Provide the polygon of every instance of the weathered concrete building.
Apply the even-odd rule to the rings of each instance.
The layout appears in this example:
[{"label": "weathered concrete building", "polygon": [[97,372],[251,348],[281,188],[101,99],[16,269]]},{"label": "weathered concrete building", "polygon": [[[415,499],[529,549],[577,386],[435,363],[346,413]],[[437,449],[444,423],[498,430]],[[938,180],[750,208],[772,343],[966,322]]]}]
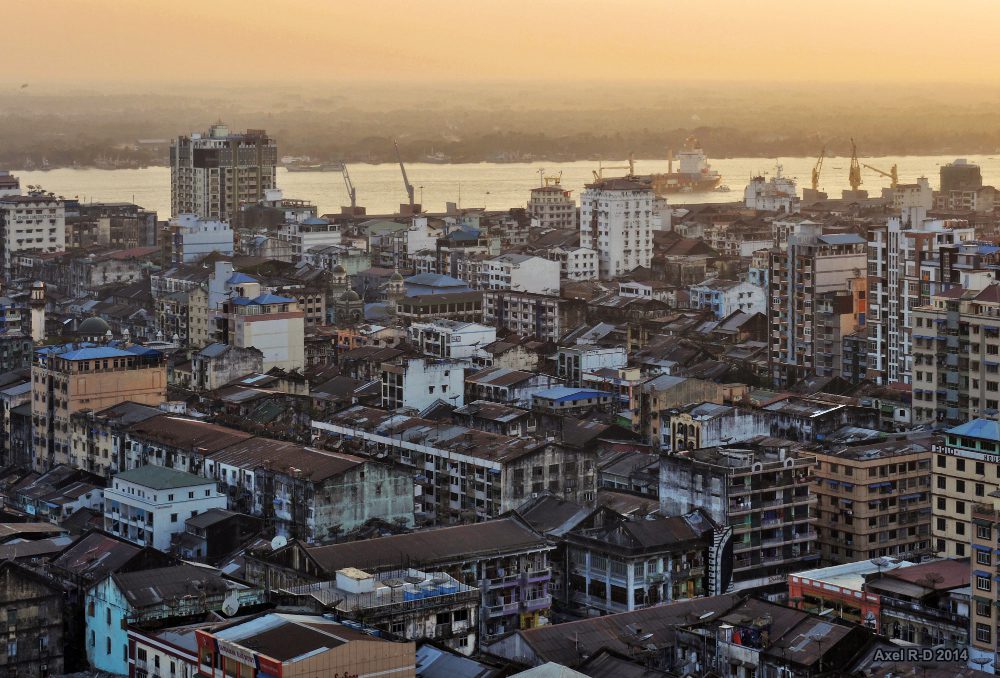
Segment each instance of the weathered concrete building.
[{"label": "weathered concrete building", "polygon": [[192,379],[191,387],[196,390],[214,390],[232,381],[249,374],[263,372],[264,359],[262,351],[254,347],[241,347],[218,343],[213,343],[194,354],[191,359]]},{"label": "weathered concrete building", "polygon": [[661,414],[663,418],[662,428],[666,445],[663,449],[677,451],[716,446],[750,439],[770,434],[770,416],[759,411],[712,403],[700,403]]},{"label": "weathered concrete building", "polygon": [[819,557],[816,541],[814,506],[817,500],[812,488],[815,457],[789,448],[787,441],[764,439],[757,443],[694,450],[660,457],[660,510],[666,515],[675,515],[701,508],[718,524],[732,528],[733,551],[732,578],[737,588],[783,582],[788,572],[801,566],[804,561],[816,561]]},{"label": "weathered concrete building", "polygon": [[63,638],[64,592],[52,580],[10,560],[0,562],[0,608],[5,610],[6,631],[4,635],[5,652],[0,654],[0,668],[7,676],[37,676],[60,675],[64,670],[64,642]]}]

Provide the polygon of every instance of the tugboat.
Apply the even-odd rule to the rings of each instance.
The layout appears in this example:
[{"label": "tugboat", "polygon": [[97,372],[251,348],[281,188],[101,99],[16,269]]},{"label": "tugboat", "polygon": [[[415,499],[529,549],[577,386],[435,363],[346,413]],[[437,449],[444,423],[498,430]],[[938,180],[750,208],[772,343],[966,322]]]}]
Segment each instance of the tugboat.
[{"label": "tugboat", "polygon": [[694,136],[686,138],[684,149],[676,156],[679,164],[677,173],[673,171],[673,163],[674,159],[672,151],[668,156],[668,173],[653,174],[645,178],[652,187],[657,195],[662,195],[683,192],[702,192],[716,190],[722,179],[721,175],[716,171],[712,169],[698,140]]}]

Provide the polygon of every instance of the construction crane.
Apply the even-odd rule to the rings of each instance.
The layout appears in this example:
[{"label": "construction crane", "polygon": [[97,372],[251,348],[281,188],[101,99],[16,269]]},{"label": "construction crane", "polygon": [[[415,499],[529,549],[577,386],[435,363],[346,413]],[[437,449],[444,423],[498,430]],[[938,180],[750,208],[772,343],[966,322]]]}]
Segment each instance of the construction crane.
[{"label": "construction crane", "polygon": [[819,191],[819,182],[824,161],[826,148],[824,146],[821,151],[814,167],[812,170],[811,179],[812,191]]},{"label": "construction crane", "polygon": [[356,189],[353,184],[350,177],[346,164],[344,164],[342,168],[342,172],[345,183],[350,200],[350,204],[352,211],[356,209]]},{"label": "construction crane", "polygon": [[394,139],[393,141],[403,179],[409,202],[410,214],[414,214],[415,200],[414,189],[413,185],[409,182],[398,145],[397,141]]},{"label": "construction crane", "polygon": [[622,166],[610,166],[606,167],[602,165],[600,161],[598,170],[592,172],[594,177],[595,182],[599,182],[603,180],[603,170],[628,170],[627,178],[635,177],[634,166],[634,153],[629,153],[628,165]]},{"label": "construction crane", "polygon": [[862,166],[890,179],[891,183],[891,188],[896,188],[898,184],[898,172],[897,165],[893,164],[888,172],[885,171],[867,164],[863,164]]},{"label": "construction crane", "polygon": [[852,150],[851,161],[849,172],[849,182],[852,191],[858,191],[862,182],[860,165],[858,160],[855,140],[851,137],[851,146]]}]

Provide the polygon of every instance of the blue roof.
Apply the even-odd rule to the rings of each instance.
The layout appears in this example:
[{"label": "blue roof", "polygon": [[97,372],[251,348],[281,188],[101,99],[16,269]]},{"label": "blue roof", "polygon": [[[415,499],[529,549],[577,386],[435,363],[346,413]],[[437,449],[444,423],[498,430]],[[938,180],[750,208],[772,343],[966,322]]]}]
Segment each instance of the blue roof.
[{"label": "blue roof", "polygon": [[289,298],[272,294],[262,294],[251,301],[255,304],[273,304],[292,303],[296,300]]},{"label": "blue roof", "polygon": [[947,430],[948,434],[960,435],[965,436],[996,441],[1000,441],[1000,423],[994,420],[986,419],[976,419]]},{"label": "blue roof", "polygon": [[85,348],[79,348],[62,353],[57,353],[58,357],[68,360],[84,360],[103,359],[125,357],[133,357],[134,353],[111,347],[89,347]]},{"label": "blue roof", "polygon": [[134,355],[161,355],[161,351],[141,345],[131,345],[126,348],[125,351]]},{"label": "blue roof", "polygon": [[444,274],[428,273],[420,273],[405,279],[404,282],[415,285],[421,285],[439,287],[465,287],[469,285],[464,281]]},{"label": "blue roof", "polygon": [[976,251],[981,254],[991,254],[996,252],[1000,250],[1000,246],[992,245],[984,245],[986,244],[978,246]]},{"label": "blue roof", "polygon": [[234,297],[230,300],[232,304],[244,306],[252,304],[253,302],[252,300],[245,297]]},{"label": "blue roof", "polygon": [[256,279],[246,274],[239,272],[234,272],[226,282],[226,284],[256,283],[258,281]]},{"label": "blue roof", "polygon": [[448,238],[455,240],[474,240],[479,238],[480,234],[478,230],[466,230],[462,229],[454,231],[448,235]]},{"label": "blue roof", "polygon": [[536,392],[534,395],[536,397],[563,402],[574,400],[605,397],[609,395],[607,392],[590,389],[560,386]]},{"label": "blue roof", "polygon": [[321,218],[315,217],[310,217],[300,222],[305,225],[326,225],[330,223],[329,221]]}]

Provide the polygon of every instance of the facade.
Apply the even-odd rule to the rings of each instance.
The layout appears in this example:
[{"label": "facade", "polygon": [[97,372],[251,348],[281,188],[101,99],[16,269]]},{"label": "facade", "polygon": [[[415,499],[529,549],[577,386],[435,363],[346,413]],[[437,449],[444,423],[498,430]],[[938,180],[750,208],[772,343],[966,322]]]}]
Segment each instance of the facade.
[{"label": "facade", "polygon": [[181,213],[169,222],[162,237],[162,246],[169,255],[165,260],[175,265],[196,263],[211,254],[216,253],[231,257],[234,253],[234,232],[228,223],[217,220],[203,219],[192,213]]},{"label": "facade", "polygon": [[558,295],[560,288],[560,263],[542,257],[519,254],[503,254],[482,262],[479,284],[482,289],[511,290],[539,294]]},{"label": "facade", "polygon": [[820,555],[816,546],[815,515],[816,496],[812,490],[816,460],[812,455],[799,453],[784,446],[774,448],[734,445],[730,447],[706,448],[661,457],[659,490],[660,508],[663,515],[675,515],[701,509],[718,525],[732,527],[733,554],[732,579],[736,588],[784,581],[787,573],[801,568],[803,563],[818,561]]},{"label": "facade", "polygon": [[815,347],[819,319],[813,311],[817,305],[817,294],[847,288],[847,280],[862,276],[867,267],[866,243],[861,237],[854,234],[823,235],[817,228],[803,229],[800,234],[789,236],[786,250],[772,250],[769,265],[770,293],[768,303],[769,339],[769,366],[772,378],[778,385],[790,385],[812,372],[821,353]]},{"label": "facade", "polygon": [[563,346],[558,348],[556,354],[556,376],[564,380],[567,385],[577,387],[583,386],[584,379],[587,375],[594,374],[603,369],[624,369],[628,363],[628,355],[625,346],[606,346],[583,344],[572,346]]},{"label": "facade", "polygon": [[934,447],[934,456],[932,498],[932,522],[933,549],[937,554],[949,557],[970,557],[969,545],[976,528],[972,521],[972,509],[976,504],[989,503],[989,494],[995,490],[1000,473],[1000,463],[997,454],[1000,450],[1000,424],[993,420],[977,419],[945,431],[941,442]]},{"label": "facade", "polygon": [[560,280],[583,281],[597,280],[599,276],[598,253],[590,248],[566,245],[559,245],[544,251],[544,257],[559,262],[560,266]]},{"label": "facade", "polygon": [[817,539],[823,561],[829,563],[847,563],[861,559],[917,557],[931,551],[931,461],[934,438],[888,441],[867,445],[846,447],[837,451],[817,450],[815,493],[817,497]]},{"label": "facade", "polygon": [[927,220],[921,208],[912,208],[900,217],[890,218],[885,229],[875,229],[870,232],[868,247],[868,299],[869,377],[882,384],[911,382],[912,362],[911,334],[913,325],[912,309],[930,304],[931,296],[941,288],[941,282],[932,283],[922,276],[924,265],[935,263],[943,248],[951,247],[975,237],[975,230],[964,220]]},{"label": "facade", "polygon": [[568,567],[565,596],[570,605],[604,613],[626,612],[641,608],[715,593],[709,564],[715,556],[709,552],[713,549],[715,525],[700,510],[684,515],[654,519],[614,520],[600,527],[571,529],[565,536]]},{"label": "facade", "polygon": [[548,491],[574,501],[593,502],[596,489],[596,449],[568,449],[555,441],[522,436],[514,437],[464,427],[361,406],[355,406],[331,416],[325,421],[312,421],[314,435],[338,440],[347,436],[346,449],[358,455],[384,459],[411,469],[416,473],[415,483],[420,486],[417,501],[420,518],[440,524],[495,517],[518,506],[533,495]]},{"label": "facade", "polygon": [[696,402],[723,403],[725,388],[717,383],[695,379],[666,375],[662,375],[648,380],[632,390],[632,400],[630,404],[633,430],[642,434],[644,440],[659,449],[669,444],[669,428],[664,427],[664,412]]},{"label": "facade", "polygon": [[743,409],[728,405],[707,402],[688,406],[662,413],[661,429],[664,433],[664,450],[683,451],[717,446],[732,442],[738,442],[769,435],[771,426],[770,417],[757,410]]},{"label": "facade", "polygon": [[542,228],[571,229],[576,227],[577,207],[570,191],[563,188],[558,181],[533,188],[532,187],[527,205],[527,215],[531,220],[533,228]]},{"label": "facade", "polygon": [[33,437],[36,470],[45,470],[57,464],[69,462],[71,453],[70,416],[81,409],[99,410],[127,401],[156,406],[165,401],[167,384],[166,369],[163,355],[157,351],[135,346],[120,348],[90,344],[68,344],[38,349],[32,368],[32,382],[36,397],[32,401],[32,416],[35,423]]},{"label": "facade", "polygon": [[996,498],[992,497],[972,507],[973,530],[970,536],[972,550],[969,565],[969,579],[973,596],[969,606],[970,625],[968,631],[970,663],[982,658],[983,665],[989,667],[989,662],[995,662],[1000,652],[1000,634],[997,630],[1000,619],[1000,583],[997,578],[1000,555],[996,551],[1000,532],[1000,506]]},{"label": "facade", "polygon": [[443,359],[470,360],[484,360],[484,347],[496,341],[496,328],[480,324],[439,319],[431,322],[419,322],[411,324],[407,330],[410,343],[426,356]]},{"label": "facade", "polygon": [[913,424],[937,422],[958,424],[979,416],[995,416],[1000,407],[1000,327],[996,319],[1000,309],[1000,284],[992,283],[979,290],[955,287],[932,296],[930,304],[915,308],[912,314],[913,390]]},{"label": "facade", "polygon": [[715,318],[721,319],[726,317],[738,310],[748,313],[763,313],[767,311],[766,293],[764,289],[746,282],[716,279],[704,282],[689,289],[689,304],[691,308],[710,310]]},{"label": "facade", "polygon": [[652,258],[653,240],[653,211],[654,193],[651,187],[626,179],[606,179],[587,186],[581,195],[580,222],[580,246],[598,251],[599,275],[602,280],[610,280],[629,272],[638,267],[649,267]]},{"label": "facade", "polygon": [[226,125],[219,123],[211,127],[207,133],[198,133],[178,137],[171,145],[170,153],[171,173],[171,214],[175,216],[189,212],[205,219],[234,223],[242,205],[256,204],[265,197],[265,191],[276,188],[277,146],[264,130],[248,130],[244,133],[231,133]]},{"label": "facade", "polygon": [[584,304],[554,296],[502,290],[487,290],[482,293],[482,322],[493,325],[500,329],[505,329],[520,336],[532,337],[548,341],[558,341],[564,334],[584,321],[586,308]]},{"label": "facade", "polygon": [[257,348],[263,355],[263,371],[277,367],[287,371],[300,370],[305,367],[304,333],[305,315],[294,298],[265,293],[252,298],[236,297],[223,303],[221,322],[223,326],[221,341],[239,348]]},{"label": "facade", "polygon": [[5,278],[10,276],[13,262],[20,252],[33,252],[53,253],[66,251],[66,204],[63,199],[39,192],[27,195],[9,195],[0,197],[0,226],[2,230],[3,262]]},{"label": "facade", "polygon": [[104,493],[104,530],[142,546],[150,546],[165,552],[170,550],[172,537],[185,531],[185,520],[212,509],[226,509],[227,497],[219,493],[214,482],[201,477],[159,466],[148,465],[118,474]]},{"label": "facade", "polygon": [[452,404],[458,407],[464,405],[464,366],[461,361],[453,360],[417,358],[381,364],[382,406],[387,409],[392,410],[404,407],[421,411],[439,400]]},{"label": "facade", "polygon": [[215,342],[193,354],[191,360],[192,388],[196,390],[214,390],[247,375],[264,372],[264,361],[262,352],[255,347],[243,348]]},{"label": "facade", "polygon": [[65,646],[64,632],[65,594],[55,581],[11,560],[0,561],[0,608],[5,610],[4,652],[0,654],[0,669],[6,676],[54,676],[63,674]]},{"label": "facade", "polygon": [[[426,530],[417,532],[318,547],[308,547],[297,541],[280,549],[252,555],[247,558],[247,575],[250,581],[275,587],[328,581],[344,568],[357,568],[369,573],[397,572],[408,564],[425,570],[441,571],[462,583],[480,588],[480,606],[478,640],[483,643],[519,630],[546,624],[554,585],[551,560],[555,545],[515,516],[502,519]],[[452,613],[450,622],[454,631],[456,619]]]}]

